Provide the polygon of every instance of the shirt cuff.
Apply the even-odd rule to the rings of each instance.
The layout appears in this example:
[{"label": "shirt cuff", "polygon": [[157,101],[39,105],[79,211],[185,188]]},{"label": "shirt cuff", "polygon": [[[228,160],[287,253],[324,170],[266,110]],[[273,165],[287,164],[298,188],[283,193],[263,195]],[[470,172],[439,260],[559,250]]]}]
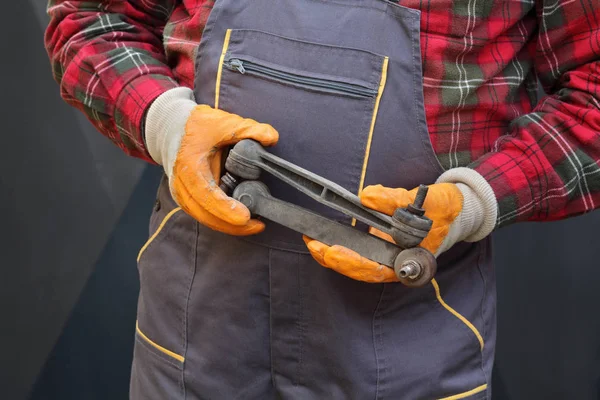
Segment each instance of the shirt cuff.
[{"label": "shirt cuff", "polygon": [[[496,197],[498,205],[498,215],[496,223],[497,228],[528,219],[531,213],[533,204],[533,198],[531,194],[531,176],[537,176],[536,167],[532,162],[520,155],[503,152],[494,152],[485,155],[468,166],[479,173],[488,182]],[[528,169],[535,173],[526,174]]]},{"label": "shirt cuff", "polygon": [[130,81],[123,89],[117,98],[114,113],[114,118],[117,129],[126,147],[133,149],[137,153],[136,156],[152,164],[157,164],[150,155],[144,141],[144,123],[146,112],[155,99],[168,90],[179,87],[178,83],[170,77],[162,75],[152,74],[139,76]]}]

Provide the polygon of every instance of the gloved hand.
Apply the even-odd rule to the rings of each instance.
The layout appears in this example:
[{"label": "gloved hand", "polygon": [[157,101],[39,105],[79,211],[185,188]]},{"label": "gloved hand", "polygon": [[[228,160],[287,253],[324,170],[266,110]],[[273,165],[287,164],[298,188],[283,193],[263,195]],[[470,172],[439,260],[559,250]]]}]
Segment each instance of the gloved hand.
[{"label": "gloved hand", "polygon": [[261,232],[265,225],[260,221],[250,218],[250,212],[243,204],[227,196],[219,187],[222,152],[223,148],[234,144],[243,139],[253,139],[265,146],[274,145],[278,140],[278,133],[273,127],[204,105],[198,105],[194,100],[193,92],[188,88],[176,88],[168,91],[157,98],[150,107],[146,117],[145,134],[146,144],[151,157],[159,164],[163,166],[168,177],[170,190],[175,201],[182,209],[201,223],[213,229],[232,235],[251,235]]},{"label": "gloved hand", "polygon": [[[476,171],[466,168],[455,168],[444,173],[438,180],[436,184],[430,185],[424,205],[425,215],[433,221],[431,230],[420,246],[428,250],[436,256],[447,250],[459,241],[478,241],[490,234],[495,227],[497,215],[497,201],[489,184]],[[365,258],[353,251],[341,246],[329,246],[304,236],[304,240],[313,257],[321,265],[357,280],[374,283],[393,282],[398,281],[393,270]],[[365,206],[392,216],[396,208],[403,208],[414,202],[417,188],[411,190],[386,188],[380,185],[366,187],[360,195],[361,202]],[[371,228],[370,233],[392,242],[392,237],[375,229]]]}]

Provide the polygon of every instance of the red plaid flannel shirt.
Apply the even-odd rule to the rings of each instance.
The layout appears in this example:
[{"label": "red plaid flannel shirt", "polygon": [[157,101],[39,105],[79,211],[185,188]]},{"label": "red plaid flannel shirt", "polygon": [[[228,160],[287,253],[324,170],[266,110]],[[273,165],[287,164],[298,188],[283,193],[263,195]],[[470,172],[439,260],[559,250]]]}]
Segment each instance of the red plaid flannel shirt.
[{"label": "red plaid flannel shirt", "polygon": [[[499,205],[498,227],[517,221],[534,221],[559,219],[596,209],[600,203],[600,1],[590,0],[400,0],[400,5],[421,10],[421,41],[427,122],[432,144],[440,162],[446,169],[461,166],[473,168],[485,177],[495,192]],[[180,85],[193,87],[195,53],[213,4],[212,0],[159,0],[97,1],[49,0],[48,10],[51,20],[46,32],[45,42],[63,98],[83,112],[100,131],[130,155],[151,161],[143,140],[143,121],[145,112],[154,99],[165,91]],[[541,81],[547,95],[536,104],[537,78]]]}]

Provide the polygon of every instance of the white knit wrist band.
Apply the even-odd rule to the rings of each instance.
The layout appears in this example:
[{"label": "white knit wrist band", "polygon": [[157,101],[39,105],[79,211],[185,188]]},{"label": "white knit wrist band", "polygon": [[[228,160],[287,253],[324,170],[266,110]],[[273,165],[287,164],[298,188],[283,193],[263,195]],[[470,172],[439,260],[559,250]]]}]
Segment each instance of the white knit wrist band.
[{"label": "white knit wrist band", "polygon": [[192,90],[186,87],[179,87],[170,90],[162,94],[153,102],[148,111],[145,122],[145,134],[146,144],[149,152],[154,161],[163,166],[170,180],[175,159],[180,146],[181,140],[185,132],[185,126],[193,108],[197,106]]},{"label": "white knit wrist band", "polygon": [[470,242],[478,241],[489,235],[494,229],[496,225],[498,209],[496,197],[490,185],[479,173],[472,169],[464,167],[450,169],[443,173],[435,183],[455,183],[461,191],[463,195],[463,210],[459,217],[461,221],[456,221],[460,227],[457,233],[459,236],[458,241],[462,240]]}]

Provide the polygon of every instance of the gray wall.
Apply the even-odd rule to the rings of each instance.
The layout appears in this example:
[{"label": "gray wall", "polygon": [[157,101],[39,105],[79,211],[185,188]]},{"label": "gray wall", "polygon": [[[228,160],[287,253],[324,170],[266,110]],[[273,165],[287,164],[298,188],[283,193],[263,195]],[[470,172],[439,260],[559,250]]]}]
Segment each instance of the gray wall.
[{"label": "gray wall", "polygon": [[[0,396],[7,399],[126,399],[138,284],[135,255],[147,236],[147,220],[161,170],[126,157],[92,128],[82,115],[61,101],[41,42],[46,21],[43,0],[5,2],[4,13],[20,17],[7,19],[2,26],[2,74],[4,78],[2,102],[3,144],[0,160],[0,207],[2,214],[0,264],[3,273],[0,282],[1,343]],[[499,334],[494,382],[495,400],[540,399],[600,399],[600,319],[597,307],[600,302],[600,244],[597,233],[600,226],[600,213],[549,224],[523,224],[501,230],[495,237],[498,283]]]},{"label": "gray wall", "polygon": [[600,238],[598,234],[600,226],[600,211],[557,223],[516,225],[499,231],[495,238],[495,255],[498,280],[498,341],[495,371],[495,384],[498,390],[497,399],[515,400],[520,399],[579,399],[583,400],[600,399],[600,292]]},{"label": "gray wall", "polygon": [[[0,208],[2,212],[0,264],[3,273],[0,279],[0,313],[2,320],[0,339],[4,349],[0,354],[0,397],[8,399],[25,398],[61,333],[66,322],[109,238],[144,168],[142,163],[122,156],[117,148],[95,132],[79,113],[62,102],[56,83],[51,78],[48,59],[43,48],[43,26],[39,11],[45,8],[42,0],[3,2],[2,10],[6,17],[0,27],[2,63],[0,67],[3,80],[1,101],[2,117],[2,148],[0,159]],[[135,268],[135,263],[130,263],[127,268]]]}]

